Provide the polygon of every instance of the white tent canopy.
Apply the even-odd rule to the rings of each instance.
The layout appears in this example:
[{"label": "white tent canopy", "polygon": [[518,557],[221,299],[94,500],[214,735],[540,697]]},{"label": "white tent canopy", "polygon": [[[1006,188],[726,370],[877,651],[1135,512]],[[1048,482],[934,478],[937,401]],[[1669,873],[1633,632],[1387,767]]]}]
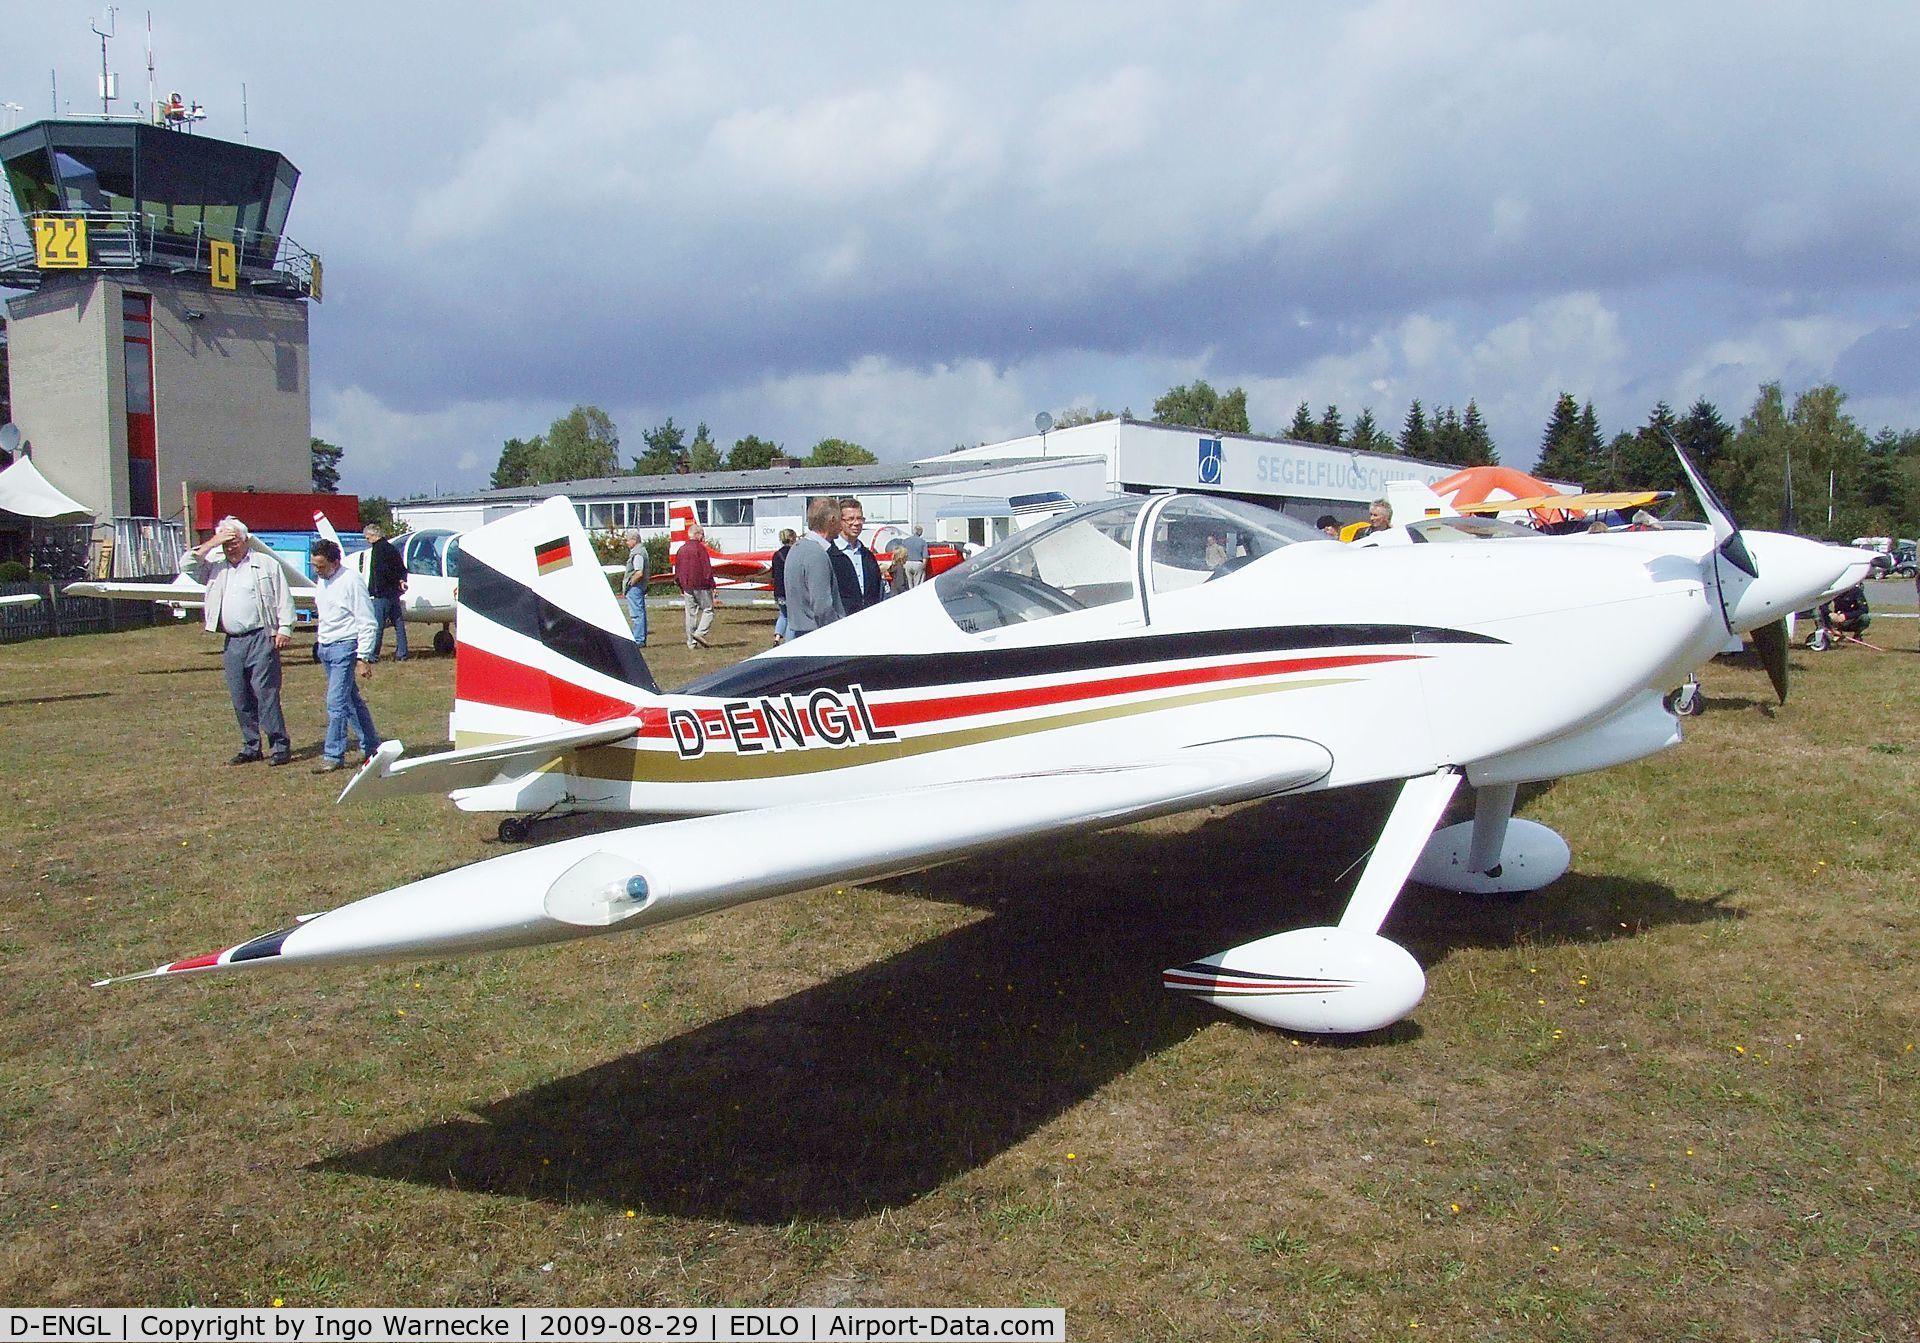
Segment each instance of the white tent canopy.
[{"label": "white tent canopy", "polygon": [[91,522],[96,517],[92,510],[65,495],[47,481],[28,458],[22,457],[0,472],[0,514],[35,522],[70,524]]}]

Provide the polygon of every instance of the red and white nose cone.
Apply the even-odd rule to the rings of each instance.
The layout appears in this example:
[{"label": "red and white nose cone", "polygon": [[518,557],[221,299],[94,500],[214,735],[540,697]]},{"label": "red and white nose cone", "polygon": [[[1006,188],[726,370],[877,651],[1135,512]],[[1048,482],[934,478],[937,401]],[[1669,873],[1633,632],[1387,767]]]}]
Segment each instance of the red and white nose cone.
[{"label": "red and white nose cone", "polygon": [[1271,1026],[1304,1033],[1356,1033],[1380,1029],[1404,1017],[1423,997],[1425,985],[1424,971],[1405,949],[1376,934],[1319,926],[1280,933],[1162,973],[1164,988],[1201,997],[1228,1011]]}]

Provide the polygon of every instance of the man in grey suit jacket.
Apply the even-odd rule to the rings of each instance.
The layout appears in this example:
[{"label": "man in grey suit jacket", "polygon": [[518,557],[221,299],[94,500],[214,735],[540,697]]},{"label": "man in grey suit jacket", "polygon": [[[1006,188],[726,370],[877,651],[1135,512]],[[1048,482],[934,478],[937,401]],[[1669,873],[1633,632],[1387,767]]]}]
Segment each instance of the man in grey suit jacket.
[{"label": "man in grey suit jacket", "polygon": [[845,616],[829,552],[832,537],[839,532],[838,502],[830,496],[813,499],[807,514],[808,534],[794,543],[787,557],[784,573],[789,639],[797,637]]}]

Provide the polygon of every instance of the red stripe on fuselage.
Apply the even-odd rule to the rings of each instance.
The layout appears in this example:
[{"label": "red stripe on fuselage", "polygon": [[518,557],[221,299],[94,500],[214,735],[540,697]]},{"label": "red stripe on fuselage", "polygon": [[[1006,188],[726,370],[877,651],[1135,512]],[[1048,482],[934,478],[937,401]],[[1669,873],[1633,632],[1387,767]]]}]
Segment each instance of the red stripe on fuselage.
[{"label": "red stripe on fuselage", "polygon": [[456,699],[558,717],[576,723],[593,723],[634,714],[636,705],[576,685],[544,671],[462,642],[456,650]]},{"label": "red stripe on fuselage", "polygon": [[[876,727],[888,729],[1198,685],[1413,660],[1420,654],[1382,653],[1329,655],[1190,666],[1089,680],[887,702],[868,701]],[[548,673],[462,642],[456,664],[456,698],[590,723],[637,713],[642,717],[641,739],[669,738],[665,707],[643,707],[585,689]],[[710,738],[726,733],[721,710],[692,701],[680,705],[696,714]],[[803,709],[800,719],[811,736],[819,732]]]},{"label": "red stripe on fuselage", "polygon": [[1357,654],[1282,659],[1178,668],[1091,681],[1027,687],[918,701],[881,702],[871,705],[876,724],[884,729],[950,718],[1000,713],[1088,699],[1259,677],[1406,660],[1419,656],[1414,654]]}]

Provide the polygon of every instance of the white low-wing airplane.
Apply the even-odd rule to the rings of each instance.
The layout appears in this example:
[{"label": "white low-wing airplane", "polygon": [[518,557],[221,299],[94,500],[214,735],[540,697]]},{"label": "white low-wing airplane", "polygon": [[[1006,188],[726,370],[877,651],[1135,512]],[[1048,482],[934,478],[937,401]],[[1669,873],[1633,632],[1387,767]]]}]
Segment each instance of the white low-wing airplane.
[{"label": "white low-wing airplane", "polygon": [[[1776,533],[1741,533],[1714,501],[1715,530],[1672,533],[1663,550],[1645,551],[1472,519],[1420,519],[1399,545],[1343,546],[1268,510],[1204,496],[1120,497],[1054,517],[908,593],[664,695],[656,690],[567,501],[556,499],[467,535],[462,563],[453,751],[408,761],[386,743],[342,798],[449,789],[466,809],[604,809],[687,816],[519,851],[387,891],[216,953],[168,963],[133,979],[323,961],[414,959],[636,930],[770,896],[912,870],[1015,840],[1112,826],[1214,804],[1399,779],[1401,792],[1338,926],[1287,931],[1166,970],[1165,986],[1289,1031],[1375,1030],[1405,1016],[1425,992],[1422,967],[1378,931],[1407,879],[1464,893],[1537,890],[1567,870],[1568,846],[1546,826],[1510,818],[1518,784],[1635,761],[1677,742],[1679,725],[1662,700],[1733,631],[1770,624],[1868,558]],[[1476,791],[1473,820],[1435,829],[1463,781]],[[914,798],[874,824],[878,799]]]},{"label": "white low-wing airplane", "polygon": [[[447,529],[406,533],[395,540],[407,570],[408,584],[403,600],[407,620],[440,625],[433,642],[437,652],[450,653],[455,648],[451,627],[457,613],[457,568],[460,537]],[[88,580],[69,584],[62,591],[70,595],[158,602],[179,611],[201,609],[206,586],[180,574],[168,583]],[[304,619],[310,617],[315,606],[315,581],[285,556],[269,548],[256,536],[249,537],[249,549],[271,559],[281,567],[295,606]],[[314,513],[316,532],[338,544],[339,535],[324,513]],[[346,559],[365,579],[371,550],[362,550]]]}]

